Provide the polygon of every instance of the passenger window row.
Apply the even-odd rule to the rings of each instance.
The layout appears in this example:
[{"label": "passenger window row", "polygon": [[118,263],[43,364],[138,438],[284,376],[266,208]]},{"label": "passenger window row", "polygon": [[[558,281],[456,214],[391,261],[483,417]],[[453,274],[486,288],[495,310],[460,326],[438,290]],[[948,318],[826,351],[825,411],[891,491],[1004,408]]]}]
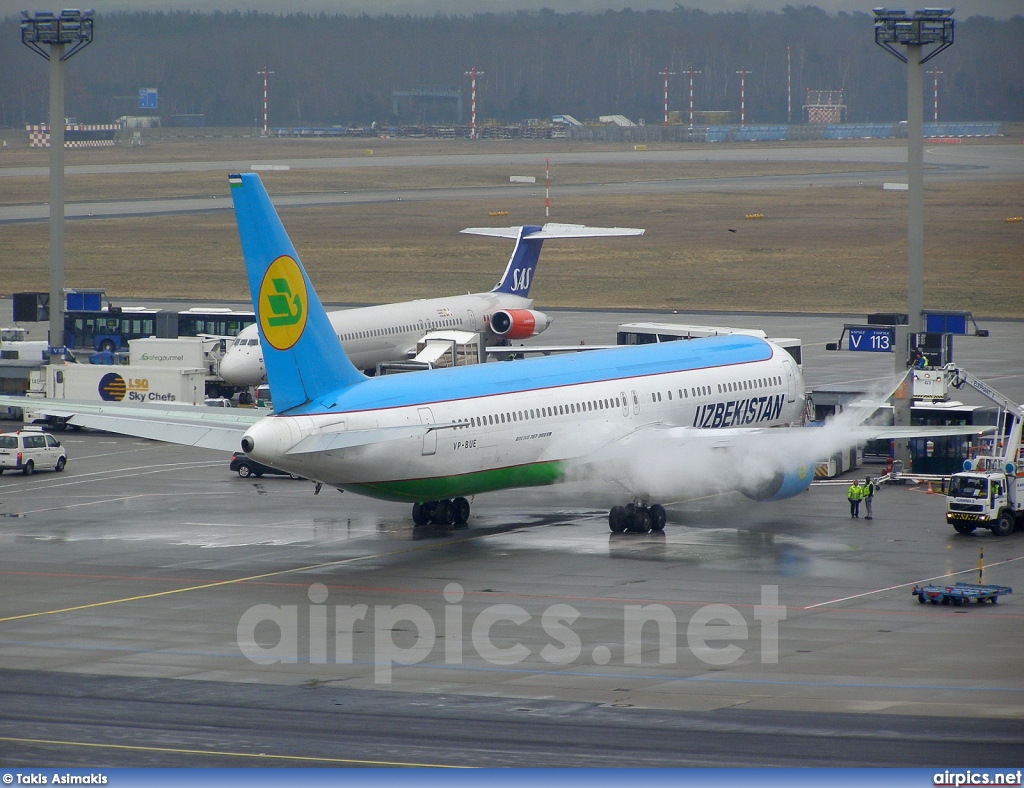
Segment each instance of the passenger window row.
[{"label": "passenger window row", "polygon": [[431,321],[421,324],[395,326],[386,328],[344,333],[338,336],[341,341],[366,338],[433,329],[460,326],[464,324],[464,318],[452,318],[443,320]]},{"label": "passenger window row", "polygon": [[621,408],[624,404],[620,397],[615,397],[524,410],[493,414],[460,420],[460,427],[478,427],[520,422],[542,418],[569,415],[576,413],[589,412]]}]

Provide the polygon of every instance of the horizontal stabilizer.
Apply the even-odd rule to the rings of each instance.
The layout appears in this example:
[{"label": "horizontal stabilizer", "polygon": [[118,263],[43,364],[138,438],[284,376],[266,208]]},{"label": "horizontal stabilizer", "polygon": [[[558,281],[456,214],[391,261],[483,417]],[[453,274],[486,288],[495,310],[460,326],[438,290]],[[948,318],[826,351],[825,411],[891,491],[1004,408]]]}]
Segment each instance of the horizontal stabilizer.
[{"label": "horizontal stabilizer", "polygon": [[[549,223],[540,228],[523,234],[523,239],[536,240],[579,238],[610,237],[641,236],[645,233],[645,229],[614,227],[591,227],[583,225],[570,224]],[[492,228],[485,227],[465,228],[461,233],[501,238],[518,239],[523,228],[519,226],[512,227]]]},{"label": "horizontal stabilizer", "polygon": [[0,406],[16,407],[68,420],[72,425],[183,445],[226,451],[238,451],[244,431],[263,416],[251,410],[218,409],[201,406],[157,407],[63,400],[29,399],[22,397],[0,397]]},{"label": "horizontal stabilizer", "polygon": [[348,431],[341,431],[309,436],[287,451],[288,455],[299,454],[320,453],[391,441],[418,437],[439,429],[452,429],[465,424],[447,423],[449,424],[422,424]]}]

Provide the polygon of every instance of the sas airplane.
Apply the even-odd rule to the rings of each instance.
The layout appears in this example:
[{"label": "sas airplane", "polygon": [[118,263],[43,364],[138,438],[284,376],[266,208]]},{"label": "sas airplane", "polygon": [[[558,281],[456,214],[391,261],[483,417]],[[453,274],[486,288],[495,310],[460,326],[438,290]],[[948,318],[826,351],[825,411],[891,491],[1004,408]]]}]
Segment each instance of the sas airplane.
[{"label": "sas airplane", "polygon": [[[348,359],[257,174],[229,176],[240,237],[276,412],[261,418],[251,411],[38,400],[32,407],[79,425],[182,444],[231,451],[240,447],[258,461],[326,485],[379,499],[410,502],[415,524],[464,525],[470,515],[470,496],[497,490],[578,481],[621,502],[608,512],[612,532],[662,530],[666,524],[664,503],[711,492],[736,492],[758,501],[785,499],[806,490],[813,477],[813,459],[868,439],[920,436],[923,428],[882,428],[836,422],[819,428],[795,427],[804,405],[802,373],[786,350],[756,336],[732,335],[370,378],[363,375]],[[0,396],[0,404],[18,405],[22,398]],[[927,427],[929,435],[965,429]]]},{"label": "sas airplane", "polygon": [[[356,308],[328,313],[328,318],[346,356],[357,369],[371,371],[381,362],[406,360],[415,356],[417,343],[427,331],[450,328],[483,333],[492,341],[520,340],[540,334],[552,322],[548,316],[534,309],[529,294],[543,242],[550,239],[638,236],[644,233],[642,229],[589,227],[578,225],[548,223],[542,227],[533,225],[503,228],[466,228],[462,233],[513,239],[516,243],[501,280],[490,292]],[[264,352],[257,328],[254,324],[240,332],[221,360],[219,374],[228,384],[247,387],[258,385],[267,379]]]}]

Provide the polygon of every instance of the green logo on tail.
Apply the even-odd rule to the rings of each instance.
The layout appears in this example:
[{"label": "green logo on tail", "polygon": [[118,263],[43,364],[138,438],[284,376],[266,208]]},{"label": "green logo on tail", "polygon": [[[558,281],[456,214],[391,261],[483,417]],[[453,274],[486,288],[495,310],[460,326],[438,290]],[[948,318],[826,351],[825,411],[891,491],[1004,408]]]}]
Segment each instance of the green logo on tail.
[{"label": "green logo on tail", "polygon": [[272,284],[277,294],[267,294],[267,301],[274,316],[267,319],[267,323],[273,327],[291,326],[296,324],[301,320],[303,313],[303,308],[301,296],[297,294],[293,295],[286,279],[282,278],[272,278]]},{"label": "green logo on tail", "polygon": [[281,255],[268,266],[254,302],[258,307],[258,317],[261,329],[268,344],[279,351],[289,350],[296,344],[302,335],[307,319],[308,294],[304,277],[296,261],[288,255]]}]

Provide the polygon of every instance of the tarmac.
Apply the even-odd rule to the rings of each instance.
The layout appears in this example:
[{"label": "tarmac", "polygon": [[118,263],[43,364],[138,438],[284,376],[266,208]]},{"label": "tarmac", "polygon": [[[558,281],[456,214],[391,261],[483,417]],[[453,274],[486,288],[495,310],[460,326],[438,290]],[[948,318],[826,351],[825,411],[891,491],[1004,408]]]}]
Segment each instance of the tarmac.
[{"label": "tarmac", "polygon": [[[478,495],[468,529],[413,528],[407,505],[365,499],[285,477],[237,478],[220,454],[120,436],[70,431],[59,435],[69,454],[66,472],[0,476],[0,764],[205,765],[1008,765],[1024,754],[1024,534],[958,536],[944,521],[944,497],[921,485],[884,486],[875,497],[874,520],[851,519],[841,484],[816,484],[794,499],[761,505],[730,495],[673,504],[664,535],[610,534],[603,491],[563,486]],[[808,385],[872,386],[892,376],[892,355],[824,351],[824,342],[836,340],[846,316],[672,315],[560,311],[544,342],[608,342],[619,322],[653,320],[765,327],[770,335],[803,337]],[[957,361],[1017,401],[1024,399],[1024,322],[990,321],[991,337],[957,338]],[[959,607],[920,605],[910,591],[921,580],[976,581],[981,560],[985,581],[1015,587],[1000,603]]]}]

